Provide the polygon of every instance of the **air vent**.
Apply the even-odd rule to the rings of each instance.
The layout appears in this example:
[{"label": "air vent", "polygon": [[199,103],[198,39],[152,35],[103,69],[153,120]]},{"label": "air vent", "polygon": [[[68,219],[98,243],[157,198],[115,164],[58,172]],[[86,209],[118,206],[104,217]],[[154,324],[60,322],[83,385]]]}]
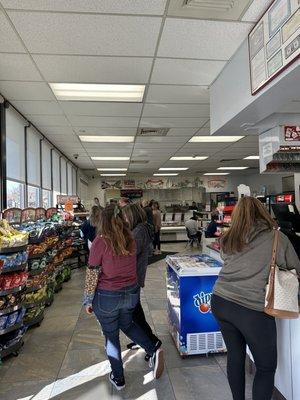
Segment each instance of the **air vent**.
[{"label": "air vent", "polygon": [[148,137],[159,136],[166,136],[169,131],[169,128],[139,128],[138,131],[137,135],[140,136]]},{"label": "air vent", "polygon": [[186,7],[202,9],[206,10],[227,11],[228,11],[234,7],[237,0],[213,0],[209,1],[205,0],[185,0],[184,2],[184,6]]},{"label": "air vent", "polygon": [[131,160],[130,164],[145,164],[149,163],[149,160]]},{"label": "air vent", "polygon": [[221,164],[223,162],[230,162],[240,160],[240,158],[236,158],[232,159],[222,159],[220,160]]}]

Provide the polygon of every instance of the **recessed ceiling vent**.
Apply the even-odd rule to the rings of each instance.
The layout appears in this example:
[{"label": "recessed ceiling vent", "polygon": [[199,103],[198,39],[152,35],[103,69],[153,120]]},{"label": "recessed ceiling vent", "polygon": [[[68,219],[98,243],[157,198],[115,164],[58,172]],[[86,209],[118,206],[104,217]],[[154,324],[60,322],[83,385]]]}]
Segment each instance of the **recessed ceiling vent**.
[{"label": "recessed ceiling vent", "polygon": [[239,158],[236,158],[232,159],[222,159],[220,160],[221,164],[223,162],[230,162],[240,160]]},{"label": "recessed ceiling vent", "polygon": [[184,5],[185,7],[201,9],[207,10],[224,11],[228,11],[234,7],[238,0],[189,0],[184,0]]},{"label": "recessed ceiling vent", "polygon": [[170,129],[168,128],[139,128],[138,131],[137,135],[140,136],[148,137],[159,136],[166,136]]},{"label": "recessed ceiling vent", "polygon": [[131,160],[130,164],[145,164],[149,163],[149,160]]}]

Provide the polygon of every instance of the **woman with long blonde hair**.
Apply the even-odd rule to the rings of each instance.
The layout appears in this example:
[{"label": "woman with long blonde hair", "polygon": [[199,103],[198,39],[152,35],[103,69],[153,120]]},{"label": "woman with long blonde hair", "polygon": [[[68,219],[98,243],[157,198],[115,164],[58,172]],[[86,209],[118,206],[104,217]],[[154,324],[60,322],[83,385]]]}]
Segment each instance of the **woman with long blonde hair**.
[{"label": "woman with long blonde hair", "polygon": [[150,363],[153,367],[155,378],[159,378],[164,370],[163,352],[160,346],[157,346],[133,320],[133,313],[140,300],[140,287],[137,280],[136,253],[136,246],[135,241],[127,225],[123,219],[121,211],[116,204],[105,208],[101,215],[100,232],[93,242],[90,252],[89,265],[87,272],[84,297],[84,304],[88,314],[95,313],[106,339],[106,350],[111,366],[112,372],[108,378],[118,391],[125,387],[125,383],[119,336],[120,329],[133,341],[141,346],[151,356]]},{"label": "woman with long blonde hair", "polygon": [[[224,234],[221,240],[221,249],[224,265],[214,288],[211,304],[213,313],[219,323],[228,352],[227,367],[227,375],[234,400],[245,400],[245,370],[246,344],[250,348],[256,367],[256,372],[253,387],[253,400],[271,400],[274,386],[274,378],[277,365],[277,357],[276,326],[274,318],[264,313],[265,299],[265,289],[269,275],[274,235],[274,231],[277,227],[275,222],[260,201],[251,197],[245,197],[240,199],[233,212],[231,228]],[[300,275],[300,262],[292,245],[287,237],[279,231],[279,242],[276,260],[277,265],[285,269],[296,269]]]}]

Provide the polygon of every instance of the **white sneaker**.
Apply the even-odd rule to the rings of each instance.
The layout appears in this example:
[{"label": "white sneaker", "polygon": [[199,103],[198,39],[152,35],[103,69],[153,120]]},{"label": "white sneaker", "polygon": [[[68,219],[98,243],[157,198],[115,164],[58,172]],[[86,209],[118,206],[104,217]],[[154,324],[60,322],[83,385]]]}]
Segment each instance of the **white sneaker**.
[{"label": "white sneaker", "polygon": [[151,358],[149,364],[150,367],[153,368],[153,372],[154,376],[155,379],[159,379],[162,375],[164,370],[164,353],[162,349],[160,348],[158,348]]}]

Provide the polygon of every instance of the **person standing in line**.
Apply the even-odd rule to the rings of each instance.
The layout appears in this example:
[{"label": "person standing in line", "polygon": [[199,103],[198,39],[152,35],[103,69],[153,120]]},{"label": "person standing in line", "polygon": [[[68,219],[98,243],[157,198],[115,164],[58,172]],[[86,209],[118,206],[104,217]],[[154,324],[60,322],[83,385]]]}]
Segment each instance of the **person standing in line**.
[{"label": "person standing in line", "polygon": [[125,197],[121,197],[118,202],[118,206],[121,208],[125,207],[126,205],[130,204],[130,199]]},{"label": "person standing in line", "polygon": [[85,221],[82,225],[80,229],[83,237],[85,240],[90,250],[92,243],[96,236],[97,232],[99,228],[101,216],[102,208],[99,207],[95,205],[91,208],[89,219]]},{"label": "person standing in line", "polygon": [[[259,200],[249,197],[241,198],[233,211],[231,227],[221,238],[221,252],[224,264],[214,288],[211,303],[212,311],[219,323],[228,352],[227,367],[227,375],[234,400],[245,400],[245,369],[246,347],[248,345],[253,356],[256,368],[256,372],[253,384],[253,400],[271,400],[274,387],[274,378],[277,366],[277,337],[275,319],[264,312],[265,300],[265,288],[268,281],[276,224]],[[285,269],[296,269],[300,276],[300,262],[294,249],[289,240],[283,233],[279,232],[279,241],[276,260],[278,267]]]},{"label": "person standing in line", "polygon": [[[136,203],[128,205],[122,209],[123,214],[125,219],[128,223],[136,243],[137,253],[137,270],[138,284],[142,289],[145,285],[145,281],[148,264],[149,246],[153,238],[153,231],[151,226],[147,223],[146,214],[142,207]],[[139,302],[134,310],[133,317],[134,322],[140,326],[156,346],[161,345],[161,342],[153,332],[147,321],[140,301]],[[137,348],[135,343],[129,343],[126,348],[133,349]],[[147,354],[144,360],[149,361],[151,355]]]},{"label": "person standing in line", "polygon": [[95,313],[106,339],[106,352],[111,365],[112,372],[109,376],[109,380],[118,391],[125,387],[124,373],[119,336],[120,329],[133,341],[141,346],[151,357],[149,364],[154,368],[154,377],[158,378],[162,375],[164,368],[164,355],[161,346],[155,344],[139,326],[134,323],[133,318],[134,311],[140,300],[140,288],[137,282],[136,245],[133,237],[122,216],[122,211],[115,205],[105,207],[102,213],[100,226],[101,236],[97,235],[92,244],[87,271],[83,303],[88,314]]},{"label": "person standing in line", "polygon": [[98,197],[94,197],[94,205],[100,207],[101,207],[100,202]]},{"label": "person standing in line", "polygon": [[153,245],[154,247],[154,255],[160,255],[161,253],[160,231],[162,226],[161,217],[161,212],[159,208],[159,204],[157,201],[153,201],[152,206],[153,213],[154,229],[155,230],[154,237]]},{"label": "person standing in line", "polygon": [[148,200],[144,199],[143,201],[142,199],[141,205],[146,214],[148,224],[154,227],[153,214],[152,208],[149,205],[149,204]]}]

